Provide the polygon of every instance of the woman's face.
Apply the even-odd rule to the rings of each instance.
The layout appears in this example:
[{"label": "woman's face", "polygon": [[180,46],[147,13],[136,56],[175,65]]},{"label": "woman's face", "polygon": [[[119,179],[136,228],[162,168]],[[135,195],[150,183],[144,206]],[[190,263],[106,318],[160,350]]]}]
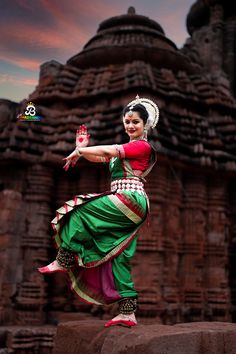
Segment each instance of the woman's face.
[{"label": "woman's face", "polygon": [[129,136],[131,140],[134,140],[142,136],[144,131],[144,123],[137,112],[132,112],[132,116],[129,116],[128,111],[123,118],[123,122],[125,130],[125,131]]}]

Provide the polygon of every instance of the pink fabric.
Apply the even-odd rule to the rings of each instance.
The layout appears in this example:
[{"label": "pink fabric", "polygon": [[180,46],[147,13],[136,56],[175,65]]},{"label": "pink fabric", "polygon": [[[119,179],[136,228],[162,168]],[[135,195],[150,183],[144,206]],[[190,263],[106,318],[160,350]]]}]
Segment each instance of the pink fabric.
[{"label": "pink fabric", "polygon": [[119,300],[121,297],[115,288],[114,279],[112,269],[112,263],[113,262],[109,261],[97,267],[91,268],[85,268],[79,267],[78,276],[79,274],[79,282],[82,289],[85,288],[87,294],[98,300],[103,301],[108,304]]},{"label": "pink fabric", "polygon": [[[129,159],[130,164],[133,170],[140,171],[144,171],[148,168],[150,155],[151,151],[151,147],[149,143],[147,141],[143,140],[138,140],[140,141],[135,141],[127,143],[122,145],[122,152],[121,154],[123,158],[125,158]],[[138,171],[137,174],[138,176]]]}]

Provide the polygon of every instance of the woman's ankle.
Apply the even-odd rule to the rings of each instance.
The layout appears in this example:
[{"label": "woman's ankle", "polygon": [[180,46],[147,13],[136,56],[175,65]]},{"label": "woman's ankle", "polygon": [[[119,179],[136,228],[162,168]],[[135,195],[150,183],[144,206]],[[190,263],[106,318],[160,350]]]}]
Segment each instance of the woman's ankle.
[{"label": "woman's ankle", "polygon": [[72,268],[75,264],[75,257],[74,253],[66,250],[62,248],[60,248],[57,255],[56,260],[59,265],[63,268],[68,269]]}]

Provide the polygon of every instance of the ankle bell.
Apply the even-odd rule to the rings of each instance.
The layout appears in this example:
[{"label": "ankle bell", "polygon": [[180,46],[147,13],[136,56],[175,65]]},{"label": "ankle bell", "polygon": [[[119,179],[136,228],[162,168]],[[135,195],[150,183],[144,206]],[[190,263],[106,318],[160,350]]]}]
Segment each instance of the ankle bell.
[{"label": "ankle bell", "polygon": [[129,315],[135,312],[136,312],[137,306],[137,299],[135,298],[126,298],[119,301],[119,312],[120,314]]},{"label": "ankle bell", "polygon": [[59,265],[64,268],[68,269],[72,268],[75,264],[75,257],[73,253],[68,251],[61,248],[60,248],[57,255],[56,259]]}]

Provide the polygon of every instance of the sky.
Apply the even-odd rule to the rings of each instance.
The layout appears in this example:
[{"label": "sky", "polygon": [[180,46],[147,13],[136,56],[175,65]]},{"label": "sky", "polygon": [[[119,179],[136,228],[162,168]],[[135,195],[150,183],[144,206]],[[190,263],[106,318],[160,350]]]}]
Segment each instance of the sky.
[{"label": "sky", "polygon": [[164,30],[167,37],[172,40],[180,49],[189,36],[186,30],[186,16],[194,0],[94,0],[0,0],[0,97],[18,102],[28,97],[38,83],[40,65],[47,61],[55,60],[63,64],[71,57],[80,52],[89,39],[95,35],[99,25],[102,21],[114,16],[118,16],[127,13],[128,7],[134,6],[137,14],[146,16],[158,22]]}]

